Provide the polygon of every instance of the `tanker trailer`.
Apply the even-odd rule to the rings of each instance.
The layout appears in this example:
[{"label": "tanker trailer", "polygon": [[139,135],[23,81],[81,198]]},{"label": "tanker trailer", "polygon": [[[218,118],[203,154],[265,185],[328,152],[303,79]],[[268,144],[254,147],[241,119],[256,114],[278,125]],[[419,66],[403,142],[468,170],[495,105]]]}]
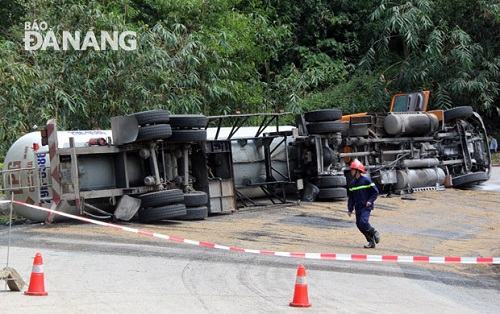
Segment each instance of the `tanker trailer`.
[{"label": "tanker trailer", "polygon": [[[41,132],[32,132],[21,137],[11,146],[6,155],[4,162],[3,174],[4,192],[7,196],[13,192],[15,200],[25,203],[53,209],[54,201],[53,176],[58,175],[51,171],[51,161],[48,147],[42,145]],[[82,189],[89,189],[104,188],[114,185],[111,166],[109,168],[109,159],[105,158],[96,160],[86,158],[81,160],[80,167],[81,178],[80,185]],[[58,149],[69,148],[69,138],[73,138],[75,147],[88,147],[89,140],[94,138],[105,139],[111,136],[111,131],[92,131],[67,131],[57,132]],[[50,215],[46,212],[14,204],[14,209],[18,215],[34,221],[48,221]],[[75,214],[79,213],[74,205],[62,204],[60,210],[67,213]],[[137,172],[133,172],[133,178],[137,176]],[[53,217],[58,220],[63,217]]]},{"label": "tanker trailer", "polygon": [[[123,220],[137,219],[141,222],[151,222],[171,218],[202,219],[208,215],[208,197],[206,191],[196,191],[194,187],[195,180],[191,174],[193,148],[206,140],[206,130],[200,128],[206,126],[206,116],[183,116],[173,117],[171,127],[168,112],[161,110],[154,110],[121,117],[113,117],[111,121],[112,131],[56,131],[56,120],[50,120],[45,130],[24,135],[14,143],[7,153],[2,172],[4,193],[8,195],[12,193],[15,200],[63,212],[100,218],[113,218]],[[59,215],[52,215],[40,210],[16,204],[15,209],[17,214],[33,221],[54,221],[66,219]],[[201,165],[196,168],[203,170],[206,178],[206,166]],[[186,120],[196,125],[185,126]]]}]

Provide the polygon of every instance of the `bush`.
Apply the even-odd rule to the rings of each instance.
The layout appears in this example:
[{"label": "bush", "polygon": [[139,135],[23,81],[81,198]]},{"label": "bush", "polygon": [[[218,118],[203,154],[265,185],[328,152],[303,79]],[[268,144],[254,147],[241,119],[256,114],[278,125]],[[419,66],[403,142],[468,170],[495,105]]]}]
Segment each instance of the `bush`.
[{"label": "bush", "polygon": [[304,112],[319,109],[337,108],[342,110],[343,114],[349,114],[361,112],[385,112],[389,110],[390,103],[390,99],[388,95],[383,95],[379,93],[379,88],[380,82],[378,78],[373,76],[357,76],[352,78],[347,82],[336,85],[322,92],[317,93],[305,98],[302,102],[301,106]]}]

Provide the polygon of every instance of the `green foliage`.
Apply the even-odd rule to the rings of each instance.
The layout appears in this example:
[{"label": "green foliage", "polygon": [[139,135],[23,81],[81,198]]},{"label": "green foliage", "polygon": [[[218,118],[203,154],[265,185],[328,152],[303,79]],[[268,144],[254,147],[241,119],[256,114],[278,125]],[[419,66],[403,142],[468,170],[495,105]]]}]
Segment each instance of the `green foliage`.
[{"label": "green foliage", "polygon": [[10,34],[9,33],[9,29],[14,25],[20,22],[22,17],[24,13],[24,8],[21,0],[5,0],[0,2],[0,39],[8,39]]},{"label": "green foliage", "polygon": [[318,92],[324,88],[336,83],[341,82],[344,77],[348,74],[347,68],[343,62],[332,60],[324,55],[313,55],[311,54],[303,59],[308,63],[301,69],[291,65],[283,70],[282,74],[277,76],[276,81],[273,85],[273,92],[274,106],[279,109],[283,109],[295,113],[299,113],[303,112],[302,103],[302,99],[307,96],[313,91]]},{"label": "green foliage", "polygon": [[371,14],[371,19],[381,21],[384,26],[377,40],[372,45],[360,63],[361,70],[374,70],[387,78],[385,89],[395,92],[425,89],[432,89],[431,97],[434,108],[449,108],[453,106],[468,104],[473,106],[475,110],[489,114],[500,114],[498,103],[499,98],[500,64],[498,57],[500,50],[497,37],[499,25],[497,18],[498,6],[488,4],[484,1],[470,0],[458,1],[435,1],[431,0],[397,1],[382,0],[380,6]]},{"label": "green foliage", "polygon": [[[57,118],[61,129],[85,129],[108,128],[110,117],[155,108],[164,108],[173,113],[202,113],[208,115],[228,114],[237,110],[243,113],[272,112],[282,110],[298,113],[319,108],[339,107],[345,113],[367,111],[387,111],[392,93],[430,89],[433,108],[447,108],[460,105],[471,105],[482,114],[489,115],[493,119],[499,115],[500,43],[498,39],[500,19],[500,5],[497,1],[475,0],[413,0],[403,1],[337,0],[325,1],[303,0],[108,0],[43,0],[25,1],[2,1],[0,15],[0,157],[15,139],[51,118]],[[31,51],[24,50],[24,21],[46,21],[59,39],[64,32],[133,31],[137,33],[137,49],[133,51],[114,50],[56,51],[52,49]]]},{"label": "green foliage", "polygon": [[305,98],[301,103],[302,111],[308,111],[318,109],[338,108],[345,114],[350,114],[360,112],[384,112],[388,111],[390,104],[390,95],[381,92],[381,87],[384,83],[382,79],[372,76],[366,76],[354,76],[347,82],[338,84],[320,92],[312,94]]}]

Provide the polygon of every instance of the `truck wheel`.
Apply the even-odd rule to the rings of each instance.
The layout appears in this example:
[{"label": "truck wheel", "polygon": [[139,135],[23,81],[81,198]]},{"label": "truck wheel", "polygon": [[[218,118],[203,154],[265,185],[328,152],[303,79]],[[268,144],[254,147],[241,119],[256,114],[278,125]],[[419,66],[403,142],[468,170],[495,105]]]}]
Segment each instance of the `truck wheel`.
[{"label": "truck wheel", "polygon": [[470,106],[460,106],[462,107],[458,107],[450,109],[444,111],[444,115],[443,117],[445,122],[458,118],[467,118],[473,115],[473,108]]},{"label": "truck wheel", "polygon": [[311,123],[307,125],[307,129],[310,134],[318,134],[333,133],[342,132],[348,125],[348,123],[343,121],[326,121],[322,122],[317,122]]},{"label": "truck wheel", "polygon": [[149,110],[151,111],[146,111],[133,114],[137,120],[138,124],[141,126],[151,124],[165,124],[169,122],[169,116],[168,111],[164,110]]},{"label": "truck wheel", "polygon": [[137,196],[141,201],[141,207],[144,208],[162,206],[164,205],[181,203],[184,201],[184,196],[182,190],[178,189],[172,189],[170,190],[165,190],[147,193]]},{"label": "truck wheel", "polygon": [[187,211],[186,215],[180,216],[174,219],[179,220],[202,220],[208,217],[208,208],[205,206],[201,206],[199,207],[195,207],[187,208],[186,211]]},{"label": "truck wheel", "polygon": [[186,215],[187,212],[184,204],[173,204],[175,205],[170,205],[159,207],[150,208],[144,209],[139,210],[138,218],[139,222],[145,223],[154,222],[162,220],[175,218],[181,216]]},{"label": "truck wheel", "polygon": [[168,138],[172,136],[172,130],[169,124],[158,124],[154,125],[151,125],[143,126],[138,129],[138,134],[136,142],[137,141],[141,141],[159,139],[163,139]]},{"label": "truck wheel", "polygon": [[338,187],[345,186],[346,184],[346,177],[342,175],[338,175],[340,176],[321,176],[310,179],[312,183],[320,188],[333,187]]},{"label": "truck wheel", "polygon": [[167,139],[166,142],[174,143],[197,142],[202,141],[206,141],[207,139],[207,134],[206,130],[202,129],[182,129],[178,130],[173,130],[172,132],[172,136]]},{"label": "truck wheel", "polygon": [[338,188],[321,188],[318,194],[317,197],[318,200],[329,200],[348,197],[347,196],[347,190],[344,188],[340,188],[336,187]]},{"label": "truck wheel", "polygon": [[208,119],[206,116],[202,115],[170,115],[170,124],[172,128],[204,128],[206,127],[208,123]]},{"label": "truck wheel", "polygon": [[311,111],[305,113],[304,116],[305,121],[310,122],[332,121],[339,120],[342,116],[342,111],[339,109],[325,109],[321,110],[317,110]]},{"label": "truck wheel", "polygon": [[202,191],[193,191],[195,192],[185,193],[184,196],[184,204],[188,207],[192,207],[205,206],[208,202],[208,194]]},{"label": "truck wheel", "polygon": [[474,185],[488,180],[490,178],[489,177],[488,173],[484,172],[474,172],[476,173],[471,173],[454,177],[452,179],[453,186],[454,188],[463,187]]}]

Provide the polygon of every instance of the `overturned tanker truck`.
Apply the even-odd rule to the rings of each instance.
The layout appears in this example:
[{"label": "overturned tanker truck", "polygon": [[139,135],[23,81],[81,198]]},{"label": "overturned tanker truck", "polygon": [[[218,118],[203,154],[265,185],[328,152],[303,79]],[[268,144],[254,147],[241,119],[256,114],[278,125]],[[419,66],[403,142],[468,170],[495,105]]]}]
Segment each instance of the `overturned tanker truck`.
[{"label": "overturned tanker truck", "polygon": [[[279,119],[288,113],[246,114],[207,117],[203,115],[171,115],[165,110],[154,110],[111,118],[111,130],[57,131],[56,120],[50,120],[42,131],[25,134],[11,146],[6,156],[2,171],[3,193],[20,202],[49,208],[55,211],[99,218],[148,223],[170,219],[188,220],[205,218],[211,214],[234,211],[241,206],[257,205],[256,198],[265,197],[273,202],[287,203],[289,199],[328,201],[344,200],[347,195],[345,187],[349,179],[349,164],[354,158],[362,161],[371,177],[381,190],[388,193],[409,193],[421,190],[468,187],[489,180],[491,164],[486,131],[480,116],[467,106],[443,110],[427,111],[429,92],[422,92],[394,95],[389,112],[345,115],[338,109],[314,110],[295,117],[295,126],[281,126]],[[66,217],[15,203],[16,214],[33,221],[59,221]],[[257,126],[245,126],[250,122],[260,121]]]}]

